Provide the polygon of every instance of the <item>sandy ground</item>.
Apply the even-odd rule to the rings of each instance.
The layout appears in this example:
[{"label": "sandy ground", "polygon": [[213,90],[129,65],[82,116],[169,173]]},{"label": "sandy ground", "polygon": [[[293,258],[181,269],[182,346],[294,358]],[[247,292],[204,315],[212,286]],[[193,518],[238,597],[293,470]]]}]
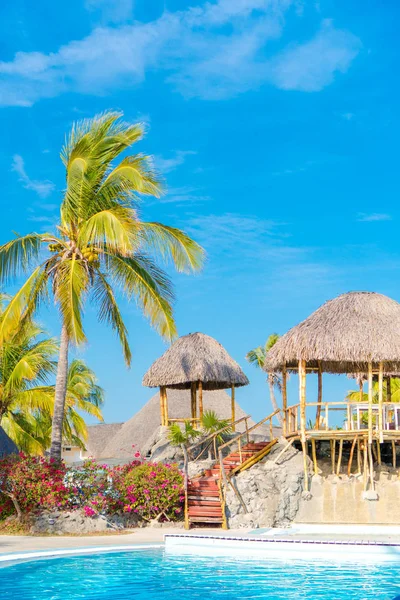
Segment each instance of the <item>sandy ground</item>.
[{"label": "sandy ground", "polygon": [[[127,534],[112,535],[80,536],[45,536],[41,537],[35,536],[0,535],[0,554],[6,554],[16,552],[42,550],[48,550],[56,548],[73,548],[117,546],[123,547],[141,543],[162,543],[164,540],[164,535],[168,533],[174,533],[183,534],[184,530],[176,528],[143,528]],[[226,531],[202,528],[198,530],[193,529],[189,532],[203,535],[227,535]],[[234,535],[240,532],[230,529],[229,535]],[[241,529],[240,534],[246,534],[246,530]]]}]

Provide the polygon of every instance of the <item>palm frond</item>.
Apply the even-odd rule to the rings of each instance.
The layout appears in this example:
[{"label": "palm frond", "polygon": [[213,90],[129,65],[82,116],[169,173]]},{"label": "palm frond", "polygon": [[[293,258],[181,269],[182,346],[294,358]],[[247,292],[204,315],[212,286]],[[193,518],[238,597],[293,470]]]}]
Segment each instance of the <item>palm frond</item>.
[{"label": "palm frond", "polygon": [[171,259],[176,269],[180,272],[191,272],[198,271],[202,268],[205,258],[205,250],[185,233],[179,229],[171,227],[155,222],[142,222],[140,225],[140,234],[145,248],[158,252],[164,260]]},{"label": "palm frond", "polygon": [[91,244],[102,247],[107,246],[109,251],[127,255],[132,253],[138,248],[138,241],[134,239],[135,225],[135,213],[133,209],[118,205],[111,208],[95,213],[81,226],[79,234],[79,242],[82,247]]},{"label": "palm frond", "polygon": [[14,239],[0,246],[0,282],[4,283],[27,271],[31,266],[33,261],[39,257],[42,241],[42,236],[36,233],[31,233],[24,236],[18,236]]},{"label": "palm frond", "polygon": [[84,264],[74,255],[70,259],[60,262],[54,282],[54,292],[57,303],[58,301],[63,322],[66,327],[68,335],[70,341],[76,344],[80,344],[86,340],[82,323],[82,314],[84,299],[88,288],[89,282],[88,274]]},{"label": "palm frond", "polygon": [[130,299],[134,297],[154,328],[164,337],[172,340],[177,334],[172,308],[173,296],[171,284],[165,273],[157,267],[149,257],[136,255],[135,259],[106,253],[108,271],[111,277]]},{"label": "palm frond", "polygon": [[160,180],[153,167],[151,157],[142,155],[136,155],[124,158],[119,165],[112,170],[107,177],[103,185],[105,187],[116,182],[123,181],[127,187],[127,190],[145,195],[151,195],[157,197],[161,196],[162,188]]},{"label": "palm frond", "polygon": [[104,274],[97,270],[93,291],[94,299],[99,308],[99,321],[109,323],[118,335],[123,351],[125,361],[128,366],[130,365],[132,356],[128,340],[128,336],[127,329],[120,313],[114,293]]}]

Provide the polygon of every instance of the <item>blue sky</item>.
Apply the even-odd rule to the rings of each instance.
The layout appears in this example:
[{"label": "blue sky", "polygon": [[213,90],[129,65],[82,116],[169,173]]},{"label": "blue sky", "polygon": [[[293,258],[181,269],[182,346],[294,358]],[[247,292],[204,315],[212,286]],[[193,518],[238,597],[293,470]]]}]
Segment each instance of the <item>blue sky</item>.
[{"label": "blue sky", "polygon": [[[58,154],[72,122],[110,108],[123,110],[126,119],[145,121],[148,133],[136,150],[152,154],[168,185],[168,193],[159,201],[146,199],[141,210],[144,217],[184,228],[206,247],[208,258],[204,272],[196,277],[174,276],[177,296],[176,317],[180,335],[199,330],[216,337],[244,368],[252,383],[238,393],[238,400],[247,411],[260,418],[270,409],[265,379],[243,360],[247,350],[264,342],[271,332],[283,333],[328,299],[349,290],[375,290],[400,300],[398,236],[398,76],[399,45],[397,27],[400,9],[394,1],[383,10],[378,1],[215,0],[210,2],[175,0],[72,0],[68,2],[13,0],[0,6],[0,97],[2,205],[0,241],[7,241],[13,232],[45,231],[54,224],[64,184],[64,171]],[[88,307],[85,327],[90,342],[80,353],[95,370],[107,394],[106,421],[127,420],[153,393],[140,385],[145,370],[166,348],[134,306],[123,305],[134,355],[132,370],[126,371],[114,334],[97,324],[94,312]],[[343,378],[329,378],[326,387],[327,400],[340,399],[350,383]],[[53,334],[59,330],[56,310],[52,307],[40,316]],[[296,382],[292,379],[292,401],[296,402]]]}]

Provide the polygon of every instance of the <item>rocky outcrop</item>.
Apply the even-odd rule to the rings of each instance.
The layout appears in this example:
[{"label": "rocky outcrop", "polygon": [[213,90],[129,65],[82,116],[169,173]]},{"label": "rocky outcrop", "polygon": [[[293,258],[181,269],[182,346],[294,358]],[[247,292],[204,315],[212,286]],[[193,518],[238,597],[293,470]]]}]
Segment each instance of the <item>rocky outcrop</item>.
[{"label": "rocky outcrop", "polygon": [[72,511],[44,511],[37,515],[32,515],[31,520],[30,533],[37,535],[49,534],[52,535],[61,535],[70,534],[74,535],[81,534],[88,534],[102,532],[110,532],[114,530],[128,529],[140,526],[139,518],[134,515],[115,515],[107,517],[100,515],[92,517],[88,517],[80,510]]},{"label": "rocky outcrop", "polygon": [[[285,445],[278,443],[267,458],[246,471],[233,478],[232,482],[238,493],[237,495],[229,486],[227,496],[227,515],[230,528],[245,527],[286,527],[297,517],[301,501],[306,501],[309,495],[303,494],[304,482],[303,454],[292,448],[286,452],[275,466],[274,460]],[[243,506],[238,496],[239,495],[247,510]]]}]

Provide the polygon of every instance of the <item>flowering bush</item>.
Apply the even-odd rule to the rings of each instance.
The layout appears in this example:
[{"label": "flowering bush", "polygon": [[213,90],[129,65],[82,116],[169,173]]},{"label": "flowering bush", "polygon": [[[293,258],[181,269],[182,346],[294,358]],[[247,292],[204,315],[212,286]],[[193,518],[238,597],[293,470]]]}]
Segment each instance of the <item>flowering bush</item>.
[{"label": "flowering bush", "polygon": [[12,505],[19,512],[29,513],[33,510],[43,508],[66,508],[69,503],[69,491],[64,483],[66,468],[63,463],[59,464],[52,461],[48,461],[42,457],[37,457],[20,454],[19,456],[13,455],[0,461],[0,508],[0,518],[7,516],[12,512]]},{"label": "flowering bush", "polygon": [[87,460],[82,466],[68,469],[63,463],[55,463],[44,458],[28,456],[22,454],[0,460],[0,520],[16,511],[18,516],[35,511],[54,509],[63,510],[82,509],[86,516],[93,517],[99,514],[133,513],[146,520],[161,518],[172,520],[180,518],[182,512],[183,492],[183,477],[176,466],[143,462],[138,452],[136,459],[129,464],[113,467],[98,464],[92,460]]},{"label": "flowering bush", "polygon": [[117,484],[124,504],[123,508],[125,512],[134,512],[144,519],[149,520],[156,518],[164,517],[168,520],[175,520],[181,516],[184,497],[183,492],[183,477],[176,465],[165,465],[161,463],[143,463],[133,468],[127,469],[121,481]]}]

